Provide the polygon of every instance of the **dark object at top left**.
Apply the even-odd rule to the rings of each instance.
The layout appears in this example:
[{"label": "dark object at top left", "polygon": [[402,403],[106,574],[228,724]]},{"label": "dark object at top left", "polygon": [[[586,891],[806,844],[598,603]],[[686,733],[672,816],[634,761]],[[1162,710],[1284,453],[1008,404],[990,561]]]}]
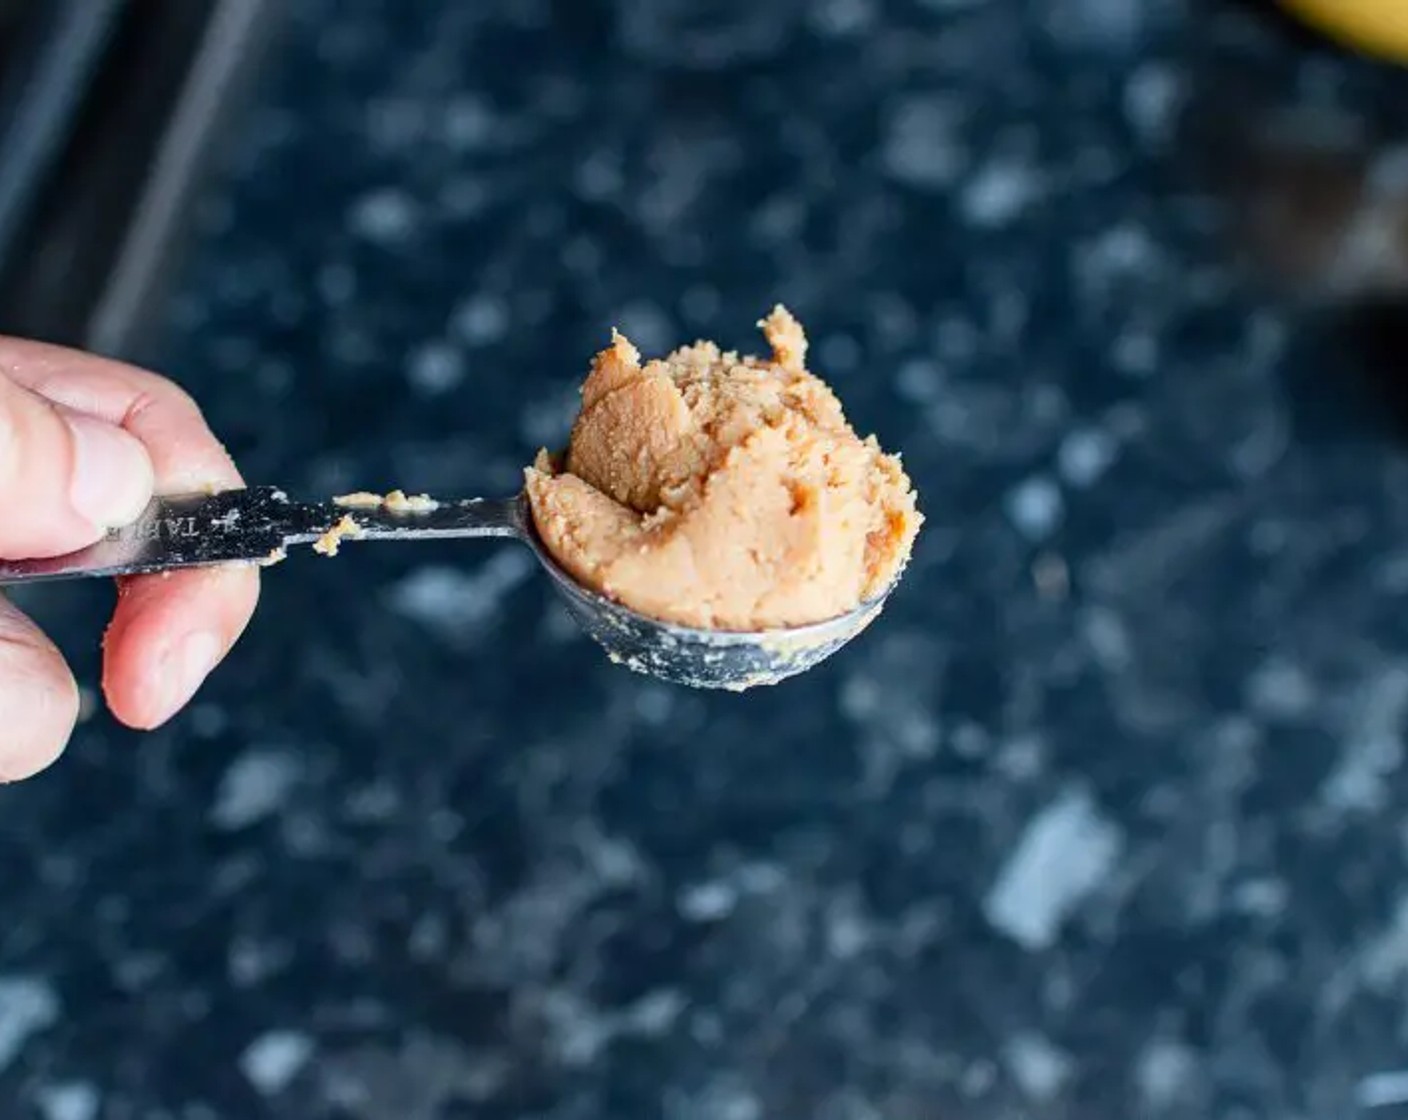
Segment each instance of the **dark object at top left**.
[{"label": "dark object at top left", "polygon": [[0,331],[125,356],[141,349],[166,276],[183,242],[194,196],[242,99],[238,96],[269,38],[280,5],[273,0],[0,0]]}]

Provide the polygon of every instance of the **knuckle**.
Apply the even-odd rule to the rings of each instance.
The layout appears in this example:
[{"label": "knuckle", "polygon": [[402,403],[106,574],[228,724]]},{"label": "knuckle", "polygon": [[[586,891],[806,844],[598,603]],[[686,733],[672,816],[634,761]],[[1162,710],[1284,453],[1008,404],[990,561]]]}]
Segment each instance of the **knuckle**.
[{"label": "knuckle", "polygon": [[202,413],[199,405],[193,396],[177,383],[157,374],[142,370],[136,370],[133,379],[137,388],[124,421],[129,422],[139,419],[143,414],[158,409],[172,409],[189,413],[200,418]]}]

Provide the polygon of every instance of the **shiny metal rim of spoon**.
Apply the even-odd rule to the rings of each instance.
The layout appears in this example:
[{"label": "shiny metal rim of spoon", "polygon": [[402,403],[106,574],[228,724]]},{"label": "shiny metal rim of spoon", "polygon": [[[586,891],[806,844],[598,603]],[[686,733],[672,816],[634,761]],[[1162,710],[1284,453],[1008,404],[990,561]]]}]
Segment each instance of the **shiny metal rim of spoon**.
[{"label": "shiny metal rim of spoon", "polygon": [[799,627],[748,632],[697,629],[652,619],[579,584],[559,566],[537,535],[525,495],[507,499],[473,499],[428,503],[422,508],[330,502],[299,503],[275,487],[254,487],[218,493],[157,498],[134,524],[111,532],[91,547],[57,558],[0,562],[0,586],[85,577],[112,577],[232,563],[273,564],[292,546],[315,544],[341,523],[340,541],[464,539],[486,537],[513,538],[527,545],[550,576],[571,615],[615,662],[666,681],[691,687],[741,691],[754,686],[772,684],[812,668],[859,634],[881,611],[894,582],[881,595],[836,618]]}]

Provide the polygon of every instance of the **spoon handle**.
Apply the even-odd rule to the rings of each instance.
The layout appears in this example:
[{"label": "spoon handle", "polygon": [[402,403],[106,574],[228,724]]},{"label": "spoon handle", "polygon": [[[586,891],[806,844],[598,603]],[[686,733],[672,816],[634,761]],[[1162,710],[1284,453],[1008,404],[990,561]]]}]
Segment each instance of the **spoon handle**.
[{"label": "spoon handle", "polygon": [[102,540],[76,552],[54,558],[0,562],[0,586],[68,578],[130,575],[231,563],[269,564],[281,559],[286,548],[327,539],[336,544],[357,540],[416,540],[521,536],[523,523],[518,499],[478,499],[394,505],[326,502],[299,504],[275,487],[254,487],[211,494],[171,496],[154,499],[140,518],[130,526],[109,531]]}]

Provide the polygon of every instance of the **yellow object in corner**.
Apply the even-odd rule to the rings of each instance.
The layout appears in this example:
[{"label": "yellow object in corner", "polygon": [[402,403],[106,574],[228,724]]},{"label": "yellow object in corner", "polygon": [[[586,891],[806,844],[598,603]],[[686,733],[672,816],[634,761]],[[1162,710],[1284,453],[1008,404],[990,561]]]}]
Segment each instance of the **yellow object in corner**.
[{"label": "yellow object in corner", "polygon": [[1286,8],[1320,30],[1353,48],[1399,62],[1408,62],[1408,0],[1281,0]]}]

